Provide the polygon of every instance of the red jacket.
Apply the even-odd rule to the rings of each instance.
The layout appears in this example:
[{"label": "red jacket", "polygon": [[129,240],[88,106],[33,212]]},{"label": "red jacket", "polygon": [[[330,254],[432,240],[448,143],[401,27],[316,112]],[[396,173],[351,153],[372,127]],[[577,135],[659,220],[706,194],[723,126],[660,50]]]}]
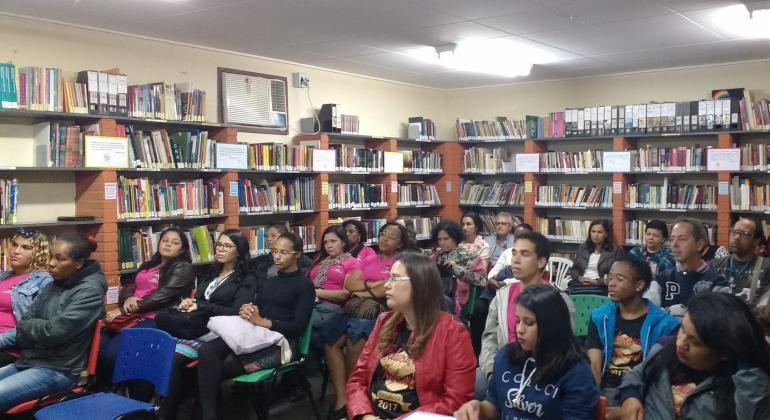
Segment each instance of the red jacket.
[{"label": "red jacket", "polygon": [[[418,411],[422,411],[450,415],[466,402],[471,400],[474,392],[476,361],[469,334],[464,326],[447,313],[441,311],[436,326],[426,345],[424,352],[415,362],[415,373],[416,389],[420,404]],[[394,313],[389,312],[381,314],[347,383],[347,409],[350,420],[361,416],[374,413],[369,396],[371,382],[382,354],[379,350],[379,335],[382,324]]]}]

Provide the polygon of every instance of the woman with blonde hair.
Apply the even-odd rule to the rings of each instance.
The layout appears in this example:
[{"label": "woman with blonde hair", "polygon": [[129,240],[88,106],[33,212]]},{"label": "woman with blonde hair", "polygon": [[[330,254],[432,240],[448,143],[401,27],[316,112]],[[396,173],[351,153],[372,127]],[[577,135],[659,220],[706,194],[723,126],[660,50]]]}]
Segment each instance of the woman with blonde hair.
[{"label": "woman with blonde hair", "polygon": [[42,289],[53,280],[47,270],[50,257],[49,241],[45,234],[38,231],[30,231],[20,228],[11,239],[8,251],[10,271],[0,272],[0,350],[0,366],[5,366],[15,361],[20,353],[14,349],[16,338],[16,321],[21,319]]}]

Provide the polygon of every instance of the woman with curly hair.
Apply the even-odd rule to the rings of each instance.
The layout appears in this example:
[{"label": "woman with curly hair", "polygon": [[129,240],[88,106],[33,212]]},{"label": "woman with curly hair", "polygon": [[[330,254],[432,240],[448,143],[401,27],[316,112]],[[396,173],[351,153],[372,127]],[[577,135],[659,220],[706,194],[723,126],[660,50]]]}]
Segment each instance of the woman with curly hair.
[{"label": "woman with curly hair", "polygon": [[0,350],[0,366],[5,366],[15,361],[20,353],[14,349],[16,338],[16,321],[21,319],[42,289],[53,280],[47,271],[50,257],[49,241],[45,234],[37,231],[28,231],[20,228],[11,239],[10,246],[7,251],[10,257],[10,271],[0,272]]}]

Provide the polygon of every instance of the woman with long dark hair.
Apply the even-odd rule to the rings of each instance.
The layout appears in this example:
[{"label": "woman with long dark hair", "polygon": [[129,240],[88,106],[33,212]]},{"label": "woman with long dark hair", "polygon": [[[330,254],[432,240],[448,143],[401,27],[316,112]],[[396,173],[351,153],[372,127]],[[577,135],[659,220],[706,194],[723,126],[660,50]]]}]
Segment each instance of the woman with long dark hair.
[{"label": "woman with long dark hair", "polygon": [[770,418],[770,348],[755,317],[746,303],[739,298],[725,293],[704,292],[696,295],[689,301],[687,312],[675,340],[670,341],[624,377],[619,392],[624,419],[658,419],[709,420],[715,419],[757,420]]},{"label": "woman with long dark hair", "polygon": [[437,247],[431,258],[436,264],[442,279],[443,292],[445,296],[447,308],[450,312],[459,315],[463,305],[468,302],[471,287],[484,287],[486,283],[486,264],[482,258],[473,254],[465,248],[461,247],[463,235],[461,227],[451,220],[442,220],[432,229],[431,238]]},{"label": "woman with long dark hair", "polygon": [[588,285],[604,286],[604,276],[608,274],[613,263],[617,259],[624,255],[622,248],[612,245],[612,234],[609,220],[603,219],[599,219],[591,222],[589,229],[589,234],[584,243],[579,246],[577,250],[573,266],[569,271],[572,280],[575,284]]},{"label": "woman with long dark hair", "polygon": [[381,315],[347,384],[348,414],[351,419],[392,419],[416,410],[449,415],[472,397],[476,362],[468,333],[463,325],[441,310],[442,304],[440,277],[434,263],[428,257],[418,253],[406,252],[396,258],[385,286],[388,307],[393,311]]},{"label": "woman with long dark hair", "polygon": [[599,396],[587,359],[572,331],[569,313],[563,298],[555,288],[544,285],[534,285],[525,289],[516,301],[517,340],[500,350],[496,356],[492,375],[485,402],[475,400],[467,403],[455,413],[455,417],[462,420],[532,418],[558,420],[565,419],[593,419]]},{"label": "woman with long dark hair", "polygon": [[366,244],[368,237],[366,228],[360,220],[350,219],[343,222],[342,224],[347,236],[348,246],[346,249],[348,253],[361,262],[372,255],[376,254],[374,250]]},{"label": "woman with long dark hair", "polygon": [[463,240],[458,243],[458,246],[465,249],[474,257],[478,257],[484,262],[485,266],[489,263],[490,251],[490,246],[481,234],[484,229],[482,220],[478,213],[473,211],[469,211],[464,214],[461,219],[461,224]]}]

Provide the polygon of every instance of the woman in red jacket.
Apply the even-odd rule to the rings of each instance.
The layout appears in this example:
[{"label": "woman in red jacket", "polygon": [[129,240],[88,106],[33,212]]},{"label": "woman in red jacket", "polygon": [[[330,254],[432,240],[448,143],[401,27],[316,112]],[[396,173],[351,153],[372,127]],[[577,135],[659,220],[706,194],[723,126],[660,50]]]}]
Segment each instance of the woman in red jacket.
[{"label": "woman in red jacket", "polygon": [[464,326],[442,311],[443,296],[440,276],[436,267],[429,257],[416,253],[401,253],[392,266],[390,276],[385,284],[387,304],[392,311],[380,315],[347,385],[348,413],[351,420],[392,419],[416,410],[449,415],[472,398],[474,389],[474,375],[476,362],[469,335]]}]

